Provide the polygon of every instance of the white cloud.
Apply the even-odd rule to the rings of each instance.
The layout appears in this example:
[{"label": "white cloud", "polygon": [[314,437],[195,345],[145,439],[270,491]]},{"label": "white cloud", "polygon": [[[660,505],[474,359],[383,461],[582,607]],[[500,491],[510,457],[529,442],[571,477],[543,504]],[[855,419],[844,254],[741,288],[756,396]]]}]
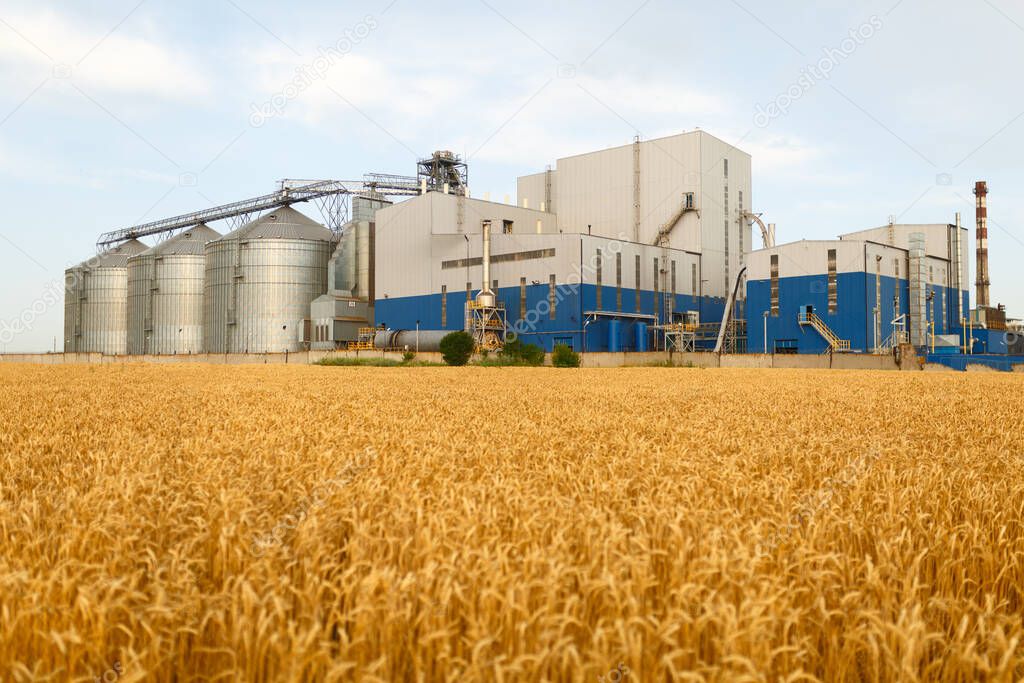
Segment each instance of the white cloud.
[{"label": "white cloud", "polygon": [[5,16],[5,21],[16,29],[20,36],[5,26],[0,26],[0,31],[6,34],[0,42],[0,61],[9,77],[17,77],[15,72],[26,67],[35,67],[40,74],[70,75],[70,80],[86,91],[107,92],[150,95],[173,100],[191,99],[210,93],[211,87],[208,77],[198,64],[180,48],[162,44],[158,38],[133,35],[124,27],[103,38],[111,27],[87,23],[80,18],[48,10]]},{"label": "white cloud", "polygon": [[[336,126],[341,119],[376,136],[378,124],[402,141],[432,139],[475,158],[497,163],[541,165],[564,155],[609,146],[607,127],[623,130],[623,143],[653,119],[672,123],[672,133],[680,131],[679,121],[690,123],[726,110],[723,101],[716,95],[661,81],[641,81],[619,77],[598,78],[582,75],[560,79],[554,64],[548,71],[522,73],[504,79],[482,70],[478,64],[453,60],[446,64],[407,63],[400,59],[349,54],[334,63],[320,78],[303,78],[297,68],[312,66],[312,60],[303,61],[281,49],[252,54],[254,91],[261,94],[253,104],[258,109],[276,97],[284,106],[274,108],[275,115],[311,127]],[[300,91],[285,99],[281,94],[298,82]]]},{"label": "white cloud", "polygon": [[751,155],[755,176],[767,173],[778,173],[782,172],[795,175],[808,168],[812,163],[821,159],[825,153],[824,148],[811,145],[795,137],[783,136],[773,136],[758,140],[747,140],[737,145]]},{"label": "white cloud", "polygon": [[0,139],[0,177],[6,176],[21,182],[30,180],[51,185],[59,185],[97,190],[108,190],[124,186],[124,180],[136,180],[170,187],[178,184],[179,180],[178,176],[134,168],[123,167],[109,168],[79,168],[75,170],[65,162],[45,156],[38,149],[28,150]]}]

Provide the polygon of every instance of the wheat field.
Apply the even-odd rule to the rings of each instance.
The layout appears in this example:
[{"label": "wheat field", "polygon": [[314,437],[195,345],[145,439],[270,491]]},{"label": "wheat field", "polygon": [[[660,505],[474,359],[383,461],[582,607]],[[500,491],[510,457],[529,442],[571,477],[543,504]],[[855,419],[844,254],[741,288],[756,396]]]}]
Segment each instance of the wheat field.
[{"label": "wheat field", "polygon": [[158,366],[49,367],[0,365],[0,679],[16,681],[699,681],[1017,681],[1024,678],[1024,413],[1020,406],[1024,377],[1011,375],[644,368],[612,370]]}]

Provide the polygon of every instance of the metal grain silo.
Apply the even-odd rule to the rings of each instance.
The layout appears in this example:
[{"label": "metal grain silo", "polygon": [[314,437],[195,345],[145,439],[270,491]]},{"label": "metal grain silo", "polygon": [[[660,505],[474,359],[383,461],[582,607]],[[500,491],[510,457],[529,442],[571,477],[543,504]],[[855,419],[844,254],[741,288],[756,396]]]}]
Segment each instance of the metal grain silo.
[{"label": "metal grain silo", "polygon": [[98,255],[65,271],[65,340],[64,347],[66,352],[89,352],[113,355],[124,355],[127,349],[127,265],[129,257],[136,255],[149,249],[146,245],[133,239]]},{"label": "metal grain silo", "polygon": [[204,327],[205,349],[207,353],[258,353],[296,351],[303,349],[303,327],[310,314],[310,303],[328,290],[328,262],[336,245],[334,236],[329,230],[290,207],[281,207],[207,245],[204,299]]},{"label": "metal grain silo", "polygon": [[128,354],[183,354],[203,352],[203,304],[205,269],[205,243],[218,239],[221,235],[204,224],[200,224],[128,260],[128,323],[127,350]]}]

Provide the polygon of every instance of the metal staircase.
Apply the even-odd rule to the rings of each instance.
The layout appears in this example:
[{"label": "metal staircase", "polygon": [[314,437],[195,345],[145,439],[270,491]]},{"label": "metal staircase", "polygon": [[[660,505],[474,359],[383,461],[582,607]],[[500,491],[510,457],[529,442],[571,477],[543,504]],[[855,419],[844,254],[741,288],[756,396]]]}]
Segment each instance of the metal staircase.
[{"label": "metal staircase", "polygon": [[809,326],[816,330],[828,343],[832,351],[837,352],[849,352],[851,349],[851,341],[840,339],[827,325],[823,320],[811,311],[801,311],[799,321],[800,326]]}]

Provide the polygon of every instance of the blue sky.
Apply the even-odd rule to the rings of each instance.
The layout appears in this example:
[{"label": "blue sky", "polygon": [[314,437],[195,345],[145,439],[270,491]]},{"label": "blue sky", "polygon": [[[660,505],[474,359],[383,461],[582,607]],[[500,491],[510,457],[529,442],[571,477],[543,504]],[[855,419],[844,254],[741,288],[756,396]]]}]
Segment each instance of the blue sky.
[{"label": "blue sky", "polygon": [[1024,6],[1010,0],[896,0],[849,2],[672,2],[665,0],[562,2],[464,0],[440,15],[431,3],[383,0],[284,3],[259,0],[38,2],[6,0],[0,8],[0,194],[8,218],[0,224],[0,332],[20,318],[31,322],[3,339],[5,351],[46,349],[61,344],[63,308],[51,293],[60,289],[65,267],[89,257],[100,232],[272,191],[279,178],[359,179],[365,172],[413,174],[416,156],[448,148],[469,156],[472,193],[515,196],[515,176],[539,170],[563,156],[701,127],[754,155],[754,207],[778,226],[780,242],[884,225],[891,214],[903,222],[951,222],[958,209],[973,229],[973,181],[990,181],[992,297],[1024,316],[1024,295],[1017,266],[1024,258],[1021,150],[1024,144],[1024,99],[1016,67],[1024,62]]}]

